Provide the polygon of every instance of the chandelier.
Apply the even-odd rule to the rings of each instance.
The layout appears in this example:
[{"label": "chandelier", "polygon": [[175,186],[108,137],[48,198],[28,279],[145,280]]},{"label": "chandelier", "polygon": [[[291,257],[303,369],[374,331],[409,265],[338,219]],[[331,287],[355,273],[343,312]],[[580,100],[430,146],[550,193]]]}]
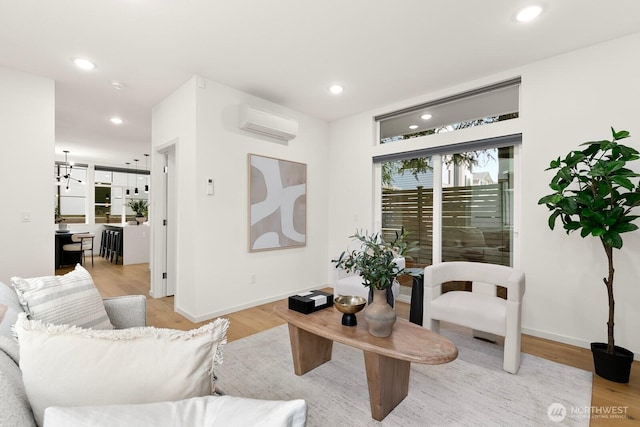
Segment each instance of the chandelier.
[{"label": "chandelier", "polygon": [[64,174],[56,176],[56,179],[60,186],[66,180],[65,186],[65,190],[69,192],[69,184],[71,180],[75,181],[82,184],[82,181],[71,176],[73,165],[69,164],[68,160],[68,156],[69,150],[63,150],[65,155],[64,168]]}]

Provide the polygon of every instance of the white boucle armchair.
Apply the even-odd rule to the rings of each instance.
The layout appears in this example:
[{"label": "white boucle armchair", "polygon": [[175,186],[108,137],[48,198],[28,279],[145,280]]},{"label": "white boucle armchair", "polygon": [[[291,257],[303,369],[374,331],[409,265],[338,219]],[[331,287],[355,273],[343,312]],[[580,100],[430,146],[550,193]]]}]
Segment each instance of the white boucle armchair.
[{"label": "white boucle armchair", "polygon": [[[498,265],[473,262],[446,262],[426,267],[424,274],[424,327],[439,333],[440,320],[471,328],[474,332],[479,331],[504,337],[504,356],[503,369],[515,375],[520,367],[521,345],[521,321],[522,301],[525,290],[525,278],[522,272],[514,268]],[[442,284],[453,281],[472,281],[472,292],[462,291],[452,291],[442,294]],[[497,285],[507,288],[507,300],[496,296]]]}]

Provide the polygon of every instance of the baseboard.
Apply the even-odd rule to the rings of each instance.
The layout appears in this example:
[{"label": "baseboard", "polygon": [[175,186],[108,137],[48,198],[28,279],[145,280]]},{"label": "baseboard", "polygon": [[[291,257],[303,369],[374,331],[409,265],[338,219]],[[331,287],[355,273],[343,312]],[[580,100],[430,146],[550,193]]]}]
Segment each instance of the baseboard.
[{"label": "baseboard", "polygon": [[[190,321],[194,323],[202,322],[242,310],[255,307],[264,304],[284,299],[294,294],[294,292],[281,294],[258,300],[254,300],[238,305],[198,316],[194,316],[176,307],[176,312],[188,319]],[[295,291],[296,292],[303,292],[313,290],[321,289],[322,287],[315,286],[307,289],[302,289]]]},{"label": "baseboard", "polygon": [[571,345],[583,348],[588,348],[590,347],[589,343],[583,340],[569,337],[535,329],[527,328],[523,327],[521,330],[523,334],[531,335],[532,336]]},{"label": "baseboard", "polygon": [[[524,326],[521,330],[523,334],[545,339],[586,349],[590,349],[590,345],[591,341],[587,341],[580,339],[569,337],[548,332],[529,328],[524,328]],[[634,360],[640,361],[640,351],[631,349],[628,349],[634,353]],[[616,345],[620,345],[618,342]]]}]

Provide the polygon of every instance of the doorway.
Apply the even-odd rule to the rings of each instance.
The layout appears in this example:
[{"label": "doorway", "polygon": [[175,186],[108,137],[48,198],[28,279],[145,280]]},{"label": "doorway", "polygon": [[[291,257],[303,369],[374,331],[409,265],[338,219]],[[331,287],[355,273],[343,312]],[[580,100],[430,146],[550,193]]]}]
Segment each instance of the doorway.
[{"label": "doorway", "polygon": [[175,173],[177,140],[164,145],[157,149],[154,154],[156,158],[154,170],[154,176],[160,188],[158,192],[154,193],[156,201],[154,208],[153,229],[154,242],[153,246],[154,264],[152,278],[151,294],[156,298],[176,295],[176,226],[175,222],[176,214],[176,184]]}]

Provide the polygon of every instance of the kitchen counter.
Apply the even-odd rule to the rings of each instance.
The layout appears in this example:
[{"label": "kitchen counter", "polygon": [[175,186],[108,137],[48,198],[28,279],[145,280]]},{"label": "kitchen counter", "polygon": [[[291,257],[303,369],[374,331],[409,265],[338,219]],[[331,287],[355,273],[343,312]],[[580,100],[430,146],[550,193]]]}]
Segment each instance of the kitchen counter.
[{"label": "kitchen counter", "polygon": [[120,229],[123,233],[123,246],[122,250],[123,254],[123,265],[144,263],[148,263],[150,258],[150,227],[145,224],[138,225],[120,224],[105,224],[104,227],[108,229]]}]

